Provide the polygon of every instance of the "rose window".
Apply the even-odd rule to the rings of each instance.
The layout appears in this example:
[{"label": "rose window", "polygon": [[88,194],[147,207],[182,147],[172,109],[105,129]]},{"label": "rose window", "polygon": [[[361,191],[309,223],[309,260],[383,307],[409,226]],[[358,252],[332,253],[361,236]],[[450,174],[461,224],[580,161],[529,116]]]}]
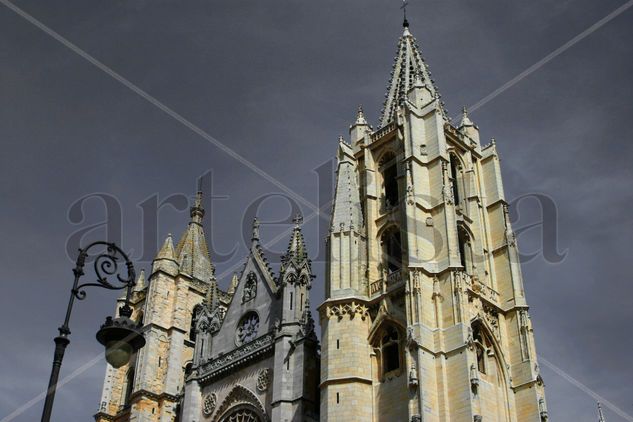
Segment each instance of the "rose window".
[{"label": "rose window", "polygon": [[239,346],[247,343],[253,340],[257,337],[259,326],[259,318],[257,314],[252,312],[244,316],[240,322],[237,329],[236,334],[236,344]]}]

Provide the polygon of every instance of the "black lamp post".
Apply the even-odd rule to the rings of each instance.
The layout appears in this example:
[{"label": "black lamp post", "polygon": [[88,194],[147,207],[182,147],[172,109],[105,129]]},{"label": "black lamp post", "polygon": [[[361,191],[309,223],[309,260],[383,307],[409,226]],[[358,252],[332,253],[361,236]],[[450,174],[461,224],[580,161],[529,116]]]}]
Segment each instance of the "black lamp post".
[{"label": "black lamp post", "polygon": [[[59,374],[65,350],[70,342],[69,337],[70,333],[69,322],[75,298],[82,301],[86,296],[85,287],[95,286],[113,290],[128,288],[124,305],[119,308],[119,318],[108,317],[96,335],[98,341],[106,347],[105,353],[107,362],[114,367],[118,368],[128,363],[132,355],[145,345],[145,339],[138,329],[138,325],[130,319],[133,310],[129,305],[132,289],[136,281],[135,271],[132,263],[124,252],[115,244],[102,241],[92,243],[85,248],[79,250],[79,255],[73,270],[74,280],[64,322],[59,329],[59,336],[55,337],[55,350],[51,374],[42,416],[42,422],[49,422],[51,415]],[[84,274],[85,262],[90,249],[97,246],[106,249],[94,256],[94,269],[97,278],[95,282],[79,284],[79,280]],[[119,272],[119,259],[124,259],[127,272],[127,276],[123,278]],[[115,285],[108,281],[107,277],[116,275]]]}]

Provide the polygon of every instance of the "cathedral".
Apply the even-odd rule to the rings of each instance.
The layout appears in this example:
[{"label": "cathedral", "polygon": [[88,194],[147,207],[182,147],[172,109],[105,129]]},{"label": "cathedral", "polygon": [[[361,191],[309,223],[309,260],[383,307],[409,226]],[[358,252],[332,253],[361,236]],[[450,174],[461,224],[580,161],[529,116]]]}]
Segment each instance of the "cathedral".
[{"label": "cathedral", "polygon": [[[190,223],[175,247],[170,234],[154,260],[150,274],[141,273],[132,297],[133,317],[142,328],[147,343],[127,366],[117,369],[108,366],[96,421],[181,422],[285,421],[542,422],[549,420],[524,290],[515,234],[510,225],[496,144],[480,145],[479,130],[464,109],[459,124],[454,125],[448,116],[428,67],[405,19],[380,119],[374,131],[360,107],[346,139],[338,141],[336,184],[329,231],[326,239],[327,257],[325,277],[315,278],[302,232],[300,215],[294,220],[288,247],[276,274],[271,268],[260,245],[259,222],[253,221],[251,245],[241,273],[234,276],[225,292],[219,287],[203,231],[204,212],[200,192],[192,205]],[[310,307],[310,290],[313,283],[325,283],[325,300],[318,308],[320,345]]]}]

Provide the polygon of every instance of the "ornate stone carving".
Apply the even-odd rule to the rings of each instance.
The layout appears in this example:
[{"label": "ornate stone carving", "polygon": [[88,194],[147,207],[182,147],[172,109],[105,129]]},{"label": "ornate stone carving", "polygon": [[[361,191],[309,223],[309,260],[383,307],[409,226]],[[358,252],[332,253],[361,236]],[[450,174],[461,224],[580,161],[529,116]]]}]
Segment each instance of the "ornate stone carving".
[{"label": "ornate stone carving", "polygon": [[408,383],[410,388],[417,388],[418,384],[417,370],[414,362],[412,360],[411,367],[409,373]]},{"label": "ornate stone carving", "polygon": [[369,315],[369,311],[367,307],[363,304],[358,304],[355,302],[349,302],[351,303],[346,303],[331,305],[326,307],[326,315],[328,318],[335,317],[341,319],[346,315],[350,317],[350,319],[355,317],[357,314],[364,321]]},{"label": "ornate stone carving", "polygon": [[256,297],[257,289],[257,279],[256,275],[252,272],[250,272],[247,277],[243,291],[242,299],[242,303],[244,303],[254,299]]},{"label": "ornate stone carving", "polygon": [[233,415],[233,411],[236,407],[245,405],[253,411],[257,411],[258,415],[255,415],[259,418],[253,420],[257,420],[270,421],[262,404],[254,393],[248,389],[238,384],[230,392],[219,407],[217,412],[218,420],[222,419],[228,415]]},{"label": "ornate stone carving", "polygon": [[274,335],[269,333],[226,354],[209,361],[202,366],[203,377],[213,377],[225,370],[237,367],[246,362],[251,358],[259,355],[271,349],[274,341]]},{"label": "ornate stone carving", "polygon": [[266,369],[261,369],[258,374],[256,385],[257,390],[261,392],[265,392],[268,388],[270,384],[271,372],[270,368],[264,368]]},{"label": "ornate stone carving", "polygon": [[211,393],[206,395],[203,401],[203,414],[208,417],[212,415],[217,405],[217,397],[215,393]]}]

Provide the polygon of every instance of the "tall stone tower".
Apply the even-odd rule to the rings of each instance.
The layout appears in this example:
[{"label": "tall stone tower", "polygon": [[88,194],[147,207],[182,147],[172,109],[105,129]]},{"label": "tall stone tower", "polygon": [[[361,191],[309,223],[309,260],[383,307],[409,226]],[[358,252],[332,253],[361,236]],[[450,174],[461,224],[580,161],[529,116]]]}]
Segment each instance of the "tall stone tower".
[{"label": "tall stone tower", "polygon": [[[98,412],[95,416],[96,421],[173,421],[177,414],[177,407],[184,385],[185,368],[191,364],[195,343],[191,337],[194,308],[202,302],[216,283],[213,266],[210,259],[202,225],[204,210],[201,204],[201,195],[199,191],[190,212],[191,218],[188,227],[175,248],[170,234],[155,258],[147,282],[145,273],[141,272],[132,297],[133,319],[142,324],[146,344],[127,366],[117,369],[107,366],[102,396]],[[226,306],[227,299],[224,295],[219,298],[218,307]]]},{"label": "tall stone tower", "polygon": [[431,75],[405,20],[378,129],[371,129],[361,109],[350,131],[350,142],[339,139],[336,191],[329,235],[325,301],[319,308],[322,331],[321,414],[322,421],[438,421],[535,422],[548,419],[522,280],[515,236],[510,225],[495,142],[481,147],[479,132],[464,110],[459,126],[451,125]]}]

